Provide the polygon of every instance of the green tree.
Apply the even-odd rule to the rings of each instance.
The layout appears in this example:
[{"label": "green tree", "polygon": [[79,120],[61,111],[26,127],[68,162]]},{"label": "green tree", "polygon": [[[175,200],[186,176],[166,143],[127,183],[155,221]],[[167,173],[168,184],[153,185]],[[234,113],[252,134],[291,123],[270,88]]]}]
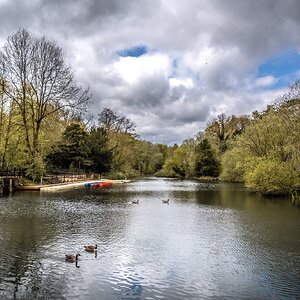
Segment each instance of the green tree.
[{"label": "green tree", "polygon": [[300,143],[299,139],[300,125],[300,99],[290,97],[300,97],[300,92],[299,85],[291,86],[292,92],[289,92],[274,105],[269,105],[265,111],[261,112],[254,112],[252,122],[239,137],[231,143],[230,149],[222,156],[222,171],[221,178],[227,180],[242,180],[249,188],[265,193],[274,193],[285,192],[299,181],[300,173]]},{"label": "green tree", "polygon": [[140,175],[145,174],[153,174],[160,170],[162,167],[164,163],[165,159],[164,160],[165,155],[164,150],[165,152],[165,148],[160,145],[154,144],[148,141],[141,140],[137,140],[135,144],[135,159],[134,168],[138,171]]},{"label": "green tree", "polygon": [[70,124],[65,130],[62,137],[62,140],[57,146],[55,150],[47,155],[47,159],[48,163],[54,166],[58,167],[80,169],[88,167],[92,164],[91,160],[89,159],[90,153],[90,149],[88,145],[88,134],[84,128],[79,124]]},{"label": "green tree", "polygon": [[192,138],[184,141],[182,145],[178,146],[176,143],[172,148],[171,146],[170,152],[166,160],[162,169],[158,174],[159,176],[178,177],[183,178],[190,177],[194,177],[195,155],[195,142]]},{"label": "green tree", "polygon": [[210,123],[205,130],[205,135],[209,140],[210,142],[214,144],[221,154],[225,153],[227,151],[229,142],[235,139],[235,137],[243,133],[245,129],[250,123],[249,117],[245,116],[237,116],[233,115],[228,118],[225,114],[221,114]]},{"label": "green tree", "polygon": [[214,154],[207,138],[204,138],[196,147],[196,156],[195,171],[195,175],[199,177],[204,176],[218,177],[220,172],[220,165],[216,158]]},{"label": "green tree", "polygon": [[135,130],[136,125],[128,118],[119,115],[110,109],[106,108],[99,114],[99,127],[105,129],[108,135],[108,147],[112,154],[112,171],[116,173],[121,173],[126,177],[134,173],[133,166],[136,163],[135,146],[137,136]]},{"label": "green tree", "polygon": [[244,147],[242,147],[238,146],[238,142],[236,142],[234,147],[231,147],[222,157],[222,171],[220,175],[220,179],[224,181],[239,182],[244,182],[244,176],[247,170],[249,160],[251,160],[251,156]]},{"label": "green tree", "polygon": [[45,169],[44,162],[41,156],[36,156],[29,166],[28,167],[26,171],[26,176],[32,179],[34,183],[36,181],[37,181],[41,179],[45,172]]},{"label": "green tree", "polygon": [[173,152],[171,156],[167,159],[163,168],[164,172],[163,172],[166,176],[171,177],[179,177],[184,178],[186,175],[185,160],[184,162],[186,152],[184,148],[182,147],[177,147]]},{"label": "green tree", "polygon": [[284,193],[288,192],[291,187],[297,182],[297,173],[292,169],[290,165],[278,160],[267,158],[256,159],[256,162],[253,168],[248,171],[245,176],[245,183],[247,187],[265,194],[269,194]]},{"label": "green tree", "polygon": [[90,152],[89,157],[92,163],[91,164],[90,168],[91,170],[100,174],[106,173],[110,171],[111,169],[112,153],[108,148],[108,136],[106,130],[103,128],[92,128],[90,132],[88,137],[89,143],[88,142]]}]

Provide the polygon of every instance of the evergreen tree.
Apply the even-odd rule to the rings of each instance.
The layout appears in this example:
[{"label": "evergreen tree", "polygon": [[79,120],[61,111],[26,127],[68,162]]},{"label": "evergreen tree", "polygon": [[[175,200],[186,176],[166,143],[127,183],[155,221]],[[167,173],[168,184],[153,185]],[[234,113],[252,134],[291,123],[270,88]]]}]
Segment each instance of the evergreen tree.
[{"label": "evergreen tree", "polygon": [[71,124],[64,131],[61,143],[57,146],[55,150],[47,155],[47,162],[54,166],[62,168],[69,168],[71,167],[80,169],[88,167],[92,163],[89,158],[90,154],[90,150],[88,144],[88,133],[78,124]]},{"label": "evergreen tree", "polygon": [[72,168],[77,168],[79,169],[84,168],[87,172],[88,170],[102,174],[111,170],[112,153],[108,148],[107,144],[108,140],[107,131],[103,128],[92,128],[90,132],[87,132],[83,127],[78,124],[71,124],[64,131],[61,142],[58,145],[55,150],[47,155],[47,162],[51,165],[55,167],[67,169]]},{"label": "evergreen tree", "polygon": [[108,141],[108,136],[107,131],[103,128],[92,128],[92,129],[89,135],[90,160],[92,161],[91,170],[101,174],[108,172],[111,170],[112,160],[112,151],[109,150],[107,145]]},{"label": "evergreen tree", "polygon": [[201,177],[201,176],[205,176],[218,177],[220,172],[220,165],[218,161],[216,159],[213,152],[211,147],[207,139],[205,137],[196,147],[196,155],[195,172],[196,176]]}]

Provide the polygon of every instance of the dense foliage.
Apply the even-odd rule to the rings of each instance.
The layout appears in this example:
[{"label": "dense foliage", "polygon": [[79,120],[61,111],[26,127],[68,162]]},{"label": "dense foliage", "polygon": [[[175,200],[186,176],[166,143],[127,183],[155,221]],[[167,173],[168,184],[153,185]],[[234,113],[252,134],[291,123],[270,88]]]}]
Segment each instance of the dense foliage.
[{"label": "dense foliage", "polygon": [[207,176],[214,177],[218,177],[220,172],[220,163],[217,161],[207,138],[204,138],[196,147],[196,158],[195,171],[195,175],[198,177]]},{"label": "dense foliage", "polygon": [[[222,157],[222,170],[221,179],[231,181],[242,181],[251,189],[265,193],[278,193],[288,191],[291,187],[299,182],[300,168],[300,141],[299,137],[300,127],[300,100],[296,99],[289,99],[289,93],[282,97],[278,103],[268,107],[266,111],[260,113],[255,112],[250,120],[251,121],[242,134],[237,139],[233,140],[228,151]],[[292,86],[293,94],[295,86]],[[298,91],[297,98],[300,96]]]},{"label": "dense foliage", "polygon": [[100,174],[108,172],[111,167],[111,152],[107,147],[107,132],[102,128],[93,128],[88,132],[82,125],[74,123],[66,127],[61,140],[56,146],[46,157],[47,164],[53,168],[74,170],[76,171],[80,170],[96,172]]}]

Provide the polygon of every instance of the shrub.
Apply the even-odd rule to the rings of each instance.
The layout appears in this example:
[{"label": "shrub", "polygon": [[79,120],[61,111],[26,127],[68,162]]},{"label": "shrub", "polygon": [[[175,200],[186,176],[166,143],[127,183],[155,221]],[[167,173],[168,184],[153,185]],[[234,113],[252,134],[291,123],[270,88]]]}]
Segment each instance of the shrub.
[{"label": "shrub", "polygon": [[273,159],[262,158],[258,160],[258,163],[245,174],[245,185],[250,188],[257,191],[261,192],[265,194],[270,194],[287,193],[290,188],[296,183],[297,179],[297,175],[295,171],[286,163],[278,161]]}]

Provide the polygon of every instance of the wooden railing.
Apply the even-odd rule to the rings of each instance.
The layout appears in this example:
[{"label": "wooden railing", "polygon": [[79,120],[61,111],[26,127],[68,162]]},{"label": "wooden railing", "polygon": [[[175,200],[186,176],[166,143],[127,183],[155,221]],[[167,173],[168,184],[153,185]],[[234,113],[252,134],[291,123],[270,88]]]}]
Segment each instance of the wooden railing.
[{"label": "wooden railing", "polygon": [[0,168],[0,177],[24,177],[25,175],[25,171],[24,169],[10,168]]},{"label": "wooden railing", "polygon": [[91,174],[73,174],[67,173],[65,174],[59,174],[61,175],[56,174],[52,174],[46,175],[43,177],[43,181],[46,181],[50,183],[58,183],[73,182],[83,180],[81,181],[87,180],[93,178],[93,175]]}]

